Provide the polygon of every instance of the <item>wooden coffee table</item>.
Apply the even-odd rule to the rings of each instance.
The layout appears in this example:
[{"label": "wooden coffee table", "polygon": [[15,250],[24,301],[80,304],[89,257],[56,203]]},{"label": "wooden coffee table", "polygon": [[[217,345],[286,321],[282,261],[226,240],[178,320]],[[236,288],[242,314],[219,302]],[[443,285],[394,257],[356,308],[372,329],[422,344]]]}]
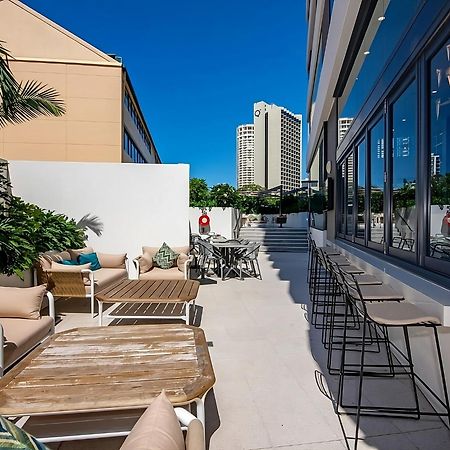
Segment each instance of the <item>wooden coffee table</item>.
[{"label": "wooden coffee table", "polygon": [[118,303],[117,307],[109,314],[104,316],[107,318],[122,319],[167,319],[182,318],[189,324],[190,306],[195,304],[195,299],[197,295],[200,283],[194,280],[130,280],[124,279],[102,290],[95,296],[99,306],[99,325],[102,326],[103,322],[103,303]]},{"label": "wooden coffee table", "polygon": [[[105,433],[92,432],[92,423],[99,419],[96,413],[130,410],[146,408],[163,389],[173,405],[185,405],[195,402],[197,406],[197,417],[205,424],[204,398],[216,381],[209,354],[207,343],[202,329],[183,324],[158,324],[108,327],[78,328],[55,334],[28,355],[0,380],[0,414],[6,416],[48,416],[44,418],[28,419],[30,423],[34,420],[53,420],[55,424],[66,422],[75,414],[83,417],[82,432],[77,433],[71,429],[67,435],[45,435],[40,437],[45,442],[112,436],[111,432]],[[112,435],[126,435],[129,431],[122,431]],[[90,426],[91,432],[85,433]]]}]

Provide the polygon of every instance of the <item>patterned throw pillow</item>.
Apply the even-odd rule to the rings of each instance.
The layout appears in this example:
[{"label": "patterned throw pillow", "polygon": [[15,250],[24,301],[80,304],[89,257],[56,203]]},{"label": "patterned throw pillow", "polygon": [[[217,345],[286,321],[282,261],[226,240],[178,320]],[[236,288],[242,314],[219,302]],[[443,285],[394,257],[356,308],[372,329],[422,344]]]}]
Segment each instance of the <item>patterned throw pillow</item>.
[{"label": "patterned throw pillow", "polygon": [[0,416],[0,449],[11,449],[34,450],[50,450],[48,447],[38,441],[32,436],[23,430],[4,418]]},{"label": "patterned throw pillow", "polygon": [[153,258],[153,262],[159,267],[163,269],[168,269],[174,266],[179,255],[175,252],[164,242],[160,249],[158,251]]}]

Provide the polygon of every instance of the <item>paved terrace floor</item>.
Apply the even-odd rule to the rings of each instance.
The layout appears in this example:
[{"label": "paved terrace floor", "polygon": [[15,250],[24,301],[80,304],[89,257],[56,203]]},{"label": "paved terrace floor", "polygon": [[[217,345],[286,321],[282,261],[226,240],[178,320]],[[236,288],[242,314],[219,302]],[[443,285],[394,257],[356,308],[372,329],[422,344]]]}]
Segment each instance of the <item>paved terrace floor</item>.
[{"label": "paved terrace floor", "polygon": [[[322,378],[320,373],[325,373],[325,357],[318,330],[311,330],[304,314],[308,304],[306,277],[307,254],[274,253],[260,256],[263,280],[248,279],[241,281],[234,279],[223,282],[213,279],[207,280],[201,288],[197,299],[199,319],[208,339],[217,381],[206,401],[207,439],[210,450],[340,450],[347,449],[343,433],[353,436],[355,422],[348,416],[343,417],[341,423],[333,412],[332,403],[320,390],[316,381],[322,379],[325,386],[335,387],[335,379],[327,375]],[[418,421],[401,419],[363,418],[360,431],[364,438],[358,449],[401,450],[423,449],[428,450],[450,448],[450,434],[438,419],[429,417]],[[57,310],[63,312],[63,318],[57,327],[58,331],[76,326],[95,326],[98,321],[89,318],[87,301],[83,313],[78,312],[80,305],[76,299],[57,303]],[[117,450],[124,439],[105,439],[94,441],[67,442],[51,446],[54,450],[102,449]],[[389,380],[383,387],[383,393],[396,397],[399,393]]]}]

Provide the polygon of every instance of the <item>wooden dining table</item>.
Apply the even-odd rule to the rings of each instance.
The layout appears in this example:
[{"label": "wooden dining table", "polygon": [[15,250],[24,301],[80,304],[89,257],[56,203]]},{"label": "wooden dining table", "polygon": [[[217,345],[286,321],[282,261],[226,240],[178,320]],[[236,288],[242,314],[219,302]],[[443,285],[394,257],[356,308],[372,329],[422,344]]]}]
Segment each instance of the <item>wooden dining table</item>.
[{"label": "wooden dining table", "polygon": [[[197,280],[133,280],[123,279],[97,293],[95,297],[98,303],[99,311],[99,326],[103,325],[103,318],[116,319],[171,319],[182,318],[188,325],[191,307],[194,306],[200,284]],[[107,314],[103,315],[103,307],[104,303],[117,305]]]},{"label": "wooden dining table", "polygon": [[43,442],[50,442],[126,435],[131,430],[116,426],[118,419],[133,414],[138,417],[164,389],[168,398],[174,406],[188,405],[194,401],[197,406],[197,417],[205,424],[204,398],[216,381],[204,332],[200,328],[182,324],[157,324],[108,327],[75,328],[55,334],[35,349],[0,379],[0,415],[18,418],[20,426],[33,433]]}]

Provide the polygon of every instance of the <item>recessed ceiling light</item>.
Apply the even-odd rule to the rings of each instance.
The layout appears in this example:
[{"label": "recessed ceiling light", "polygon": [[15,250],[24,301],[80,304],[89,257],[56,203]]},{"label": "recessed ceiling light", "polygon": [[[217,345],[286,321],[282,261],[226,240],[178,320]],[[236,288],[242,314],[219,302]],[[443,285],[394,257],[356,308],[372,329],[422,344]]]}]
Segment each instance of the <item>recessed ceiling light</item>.
[{"label": "recessed ceiling light", "polygon": [[378,17],[378,21],[381,22],[385,20],[385,16],[381,15],[383,16],[380,16]]},{"label": "recessed ceiling light", "polygon": [[370,51],[366,50],[368,51],[364,51],[364,55],[369,55],[370,53]]},{"label": "recessed ceiling light", "polygon": [[436,94],[437,92],[437,90],[433,90],[432,93],[432,94]]},{"label": "recessed ceiling light", "polygon": [[402,118],[402,122],[406,122],[406,118]]}]

